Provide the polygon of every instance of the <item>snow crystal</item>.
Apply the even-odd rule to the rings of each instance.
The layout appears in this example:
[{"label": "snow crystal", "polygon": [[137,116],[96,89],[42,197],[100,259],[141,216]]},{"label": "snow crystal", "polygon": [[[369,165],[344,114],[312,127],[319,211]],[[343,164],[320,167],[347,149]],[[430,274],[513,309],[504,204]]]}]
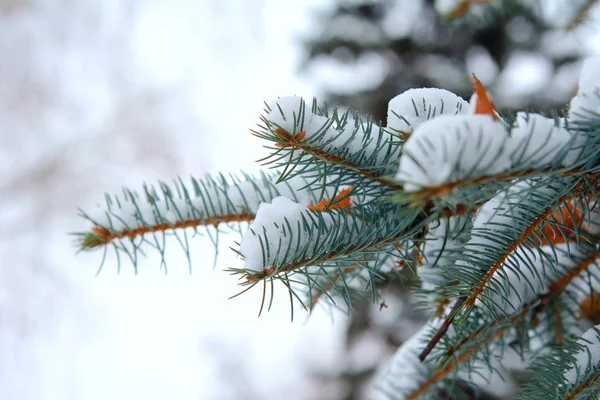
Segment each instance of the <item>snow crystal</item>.
[{"label": "snow crystal", "polygon": [[409,191],[415,191],[425,187],[436,187],[459,179],[472,178],[485,174],[494,174],[510,168],[510,160],[505,148],[509,139],[508,134],[502,123],[498,122],[488,115],[472,115],[450,116],[444,115],[423,123],[414,132],[404,146],[396,178],[404,183],[404,190]]},{"label": "snow crystal", "polygon": [[[566,154],[565,149],[570,143],[572,136],[567,130],[561,127],[557,127],[554,120],[537,114],[527,114],[520,111],[517,115],[516,124],[512,129],[509,143],[512,165],[518,165],[523,163],[532,168],[538,168],[552,165],[552,162],[561,154]],[[567,161],[572,162],[577,159],[571,155]]]},{"label": "snow crystal", "polygon": [[584,61],[582,66],[578,85],[579,87],[579,93],[588,92],[596,88],[600,88],[600,56],[597,56],[588,58]]},{"label": "snow crystal", "polygon": [[600,325],[597,325],[584,333],[577,343],[585,347],[583,350],[574,355],[576,360],[574,366],[564,374],[567,384],[575,384],[577,381],[577,377],[585,374],[593,368],[598,368],[600,361],[600,338],[598,332],[600,329]]},{"label": "snow crystal", "polygon": [[421,88],[419,89],[410,89],[390,100],[388,108],[387,123],[387,127],[394,130],[407,133],[411,133],[422,123],[434,117],[446,114],[455,115],[466,111],[467,107],[467,102],[462,98],[447,90],[435,88]]}]

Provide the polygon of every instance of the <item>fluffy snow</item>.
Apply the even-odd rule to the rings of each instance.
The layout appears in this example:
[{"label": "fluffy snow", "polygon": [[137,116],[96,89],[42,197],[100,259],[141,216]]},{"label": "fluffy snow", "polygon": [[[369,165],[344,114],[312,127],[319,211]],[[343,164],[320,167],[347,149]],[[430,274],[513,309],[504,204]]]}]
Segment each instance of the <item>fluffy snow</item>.
[{"label": "fluffy snow", "polygon": [[416,128],[424,122],[435,117],[448,114],[454,115],[466,112],[468,103],[462,98],[447,90],[435,88],[421,88],[419,89],[410,89],[390,100],[388,107],[387,124],[387,128],[402,132],[409,133],[413,132]]},{"label": "fluffy snow", "polygon": [[[571,297],[581,304],[581,302],[593,293],[600,293],[600,280],[597,278],[600,277],[600,266],[597,259],[594,262],[587,266],[583,272],[574,277],[568,286],[568,290]],[[560,268],[561,274],[566,274],[586,258],[586,254],[574,251],[572,246],[570,253],[566,251],[561,252],[558,256],[558,261]]]},{"label": "fluffy snow", "polygon": [[433,119],[424,123],[417,128],[404,146],[396,179],[404,183],[404,190],[409,191],[415,191],[425,187],[436,187],[459,179],[472,178],[485,174],[492,174],[500,172],[510,167],[510,159],[506,150],[507,143],[509,138],[508,133],[503,124],[486,115],[471,115],[449,116],[445,115]]},{"label": "fluffy snow", "polygon": [[596,326],[586,331],[577,342],[579,344],[586,348],[574,355],[576,360],[573,367],[564,374],[567,384],[575,384],[577,381],[577,377],[585,374],[593,368],[597,368],[600,367],[600,336],[599,338],[600,325],[596,325]]},{"label": "fluffy snow", "polygon": [[591,121],[600,119],[600,77],[597,69],[600,64],[600,57],[594,57],[584,61],[579,82],[579,91],[577,95],[573,97],[570,103],[568,119],[569,126],[575,131],[573,143],[569,158],[573,163],[577,161],[579,155],[584,152],[588,136],[584,129],[589,125]]},{"label": "fluffy snow", "polygon": [[[277,197],[270,203],[262,203],[259,208],[255,219],[241,242],[240,251],[245,257],[245,268],[256,271],[267,269],[276,263],[282,261],[288,248],[294,245],[298,239],[301,243],[306,243],[307,235],[302,235],[299,239],[292,236],[292,232],[285,231],[284,219],[287,219],[293,230],[302,220],[302,215],[307,208],[284,197]],[[270,239],[272,244],[268,252],[266,247]],[[279,244],[275,246],[275,240],[278,240]],[[298,234],[299,232],[295,230],[293,232]],[[277,226],[277,222],[282,224]]]},{"label": "fluffy snow", "polygon": [[[167,243],[168,278],[159,268],[160,257],[148,247],[148,258],[140,259],[140,274],[136,277],[126,261],[117,276],[117,260],[109,254],[100,277],[94,278],[103,252],[77,254],[66,233],[86,229],[90,225],[76,216],[77,205],[87,210],[107,191],[118,191],[121,186],[138,187],[140,183],[191,173],[195,176],[226,170],[253,170],[261,153],[260,142],[246,132],[255,123],[264,99],[284,93],[309,92],[307,85],[292,77],[300,54],[290,32],[303,20],[315,24],[302,2],[273,2],[257,8],[252,2],[74,1],[61,2],[2,2],[0,48],[11,57],[0,57],[0,110],[3,134],[0,138],[0,204],[0,231],[2,323],[0,327],[0,399],[28,400],[173,399],[182,400],[254,398],[265,399],[339,398],[307,371],[338,371],[344,339],[344,316],[334,323],[323,313],[313,313],[309,321],[291,323],[285,293],[279,292],[271,313],[256,319],[261,294],[258,289],[231,301],[226,299],[237,292],[236,279],[211,269],[214,250],[208,238],[195,238],[191,251],[195,256],[193,276],[189,276],[175,237]],[[238,235],[222,236],[219,266],[239,265],[227,247]],[[270,352],[274,333],[286,339]],[[277,53],[277,63],[263,62]],[[295,15],[291,22],[284,15]]]},{"label": "fluffy snow", "polygon": [[334,19],[330,22],[328,33],[332,40],[343,38],[366,46],[380,43],[382,39],[382,33],[376,24],[374,24],[364,18],[357,17],[349,13],[347,14],[343,13],[340,15],[336,15]]},{"label": "fluffy snow", "polygon": [[419,22],[419,18],[422,12],[423,4],[421,1],[411,1],[407,2],[394,2],[389,4],[387,9],[383,16],[380,25],[388,38],[400,38],[409,36],[413,30],[415,25]]},{"label": "fluffy snow", "polygon": [[[566,147],[571,145],[572,136],[567,130],[561,127],[557,127],[554,120],[538,114],[530,114],[519,112],[517,115],[516,123],[511,132],[509,151],[511,154],[511,160],[513,165],[518,165],[525,163],[532,168],[538,168],[552,165],[560,154],[566,155]],[[569,165],[573,163],[577,160],[577,154],[570,152],[569,156],[564,160],[563,164]]]},{"label": "fluffy snow", "polygon": [[[255,218],[242,240],[240,250],[245,259],[245,268],[249,270],[258,271],[274,268],[291,261],[298,250],[304,250],[305,257],[314,256],[315,248],[323,245],[322,241],[327,240],[324,236],[318,244],[313,237],[313,221],[319,218],[320,229],[327,229],[335,225],[334,217],[329,213],[315,213],[307,210],[305,206],[292,201],[284,197],[275,197],[271,203],[262,203],[259,207]],[[345,236],[340,238],[348,243],[352,242],[353,236],[360,226],[347,223],[343,228]],[[309,227],[307,230],[305,221],[309,222]]]},{"label": "fluffy snow", "polygon": [[594,235],[600,234],[600,205],[597,201],[589,205],[591,210],[589,216],[589,220],[587,217],[584,221],[581,227],[585,231]]},{"label": "fluffy snow", "polygon": [[580,36],[581,33],[573,31],[569,32],[562,30],[554,30],[543,32],[541,39],[540,48],[543,53],[548,56],[557,59],[569,57],[575,59],[580,58],[585,52],[585,43],[582,43]]},{"label": "fluffy snow", "polygon": [[[480,207],[473,221],[473,227],[469,241],[464,246],[463,255],[465,256],[455,262],[457,266],[476,269],[482,267],[479,265],[483,260],[494,261],[495,257],[492,249],[498,249],[498,243],[495,237],[506,234],[507,230],[514,226],[514,222],[522,218],[519,208],[514,207],[514,204],[527,200],[529,196],[529,192],[527,191],[530,187],[527,182],[520,182],[510,187],[508,191],[499,193]],[[474,256],[477,256],[477,262],[470,258]]]},{"label": "fluffy snow", "polygon": [[[545,246],[535,250],[524,244],[510,254],[501,267],[494,274],[490,282],[484,289],[483,295],[475,303],[481,306],[485,303],[487,309],[491,305],[501,314],[512,314],[524,304],[532,300],[538,295],[548,291],[550,285],[554,284],[560,277],[565,275],[587,256],[580,248],[569,243],[563,243],[550,246]],[[482,257],[491,249],[499,247],[497,242],[490,238],[506,231],[520,216],[511,205],[529,198],[528,193],[524,191],[529,185],[525,182],[521,182],[509,189],[509,196],[501,192],[482,206],[475,217],[471,239],[465,246],[465,255],[478,254]],[[571,297],[582,300],[590,294],[590,288],[595,291],[600,290],[600,282],[595,277],[600,275],[599,266],[595,263],[587,268],[586,272],[574,277],[568,288]],[[470,266],[471,261],[466,259],[455,262],[461,266]]]}]

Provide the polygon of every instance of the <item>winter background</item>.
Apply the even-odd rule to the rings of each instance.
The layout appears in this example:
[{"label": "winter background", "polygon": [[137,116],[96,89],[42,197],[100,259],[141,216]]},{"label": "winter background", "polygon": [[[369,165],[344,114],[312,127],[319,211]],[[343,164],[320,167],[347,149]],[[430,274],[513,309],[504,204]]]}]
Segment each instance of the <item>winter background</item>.
[{"label": "winter background", "polygon": [[[280,306],[258,318],[260,289],[231,300],[226,299],[237,292],[236,281],[219,269],[239,265],[225,243],[213,271],[213,247],[208,238],[194,238],[192,276],[188,274],[187,263],[175,242],[168,248],[168,277],[159,269],[160,259],[153,255],[142,261],[137,277],[126,262],[119,272],[115,260],[110,258],[96,278],[101,252],[77,254],[68,233],[85,229],[85,222],[77,216],[77,207],[88,208],[103,200],[103,193],[182,176],[257,170],[255,161],[264,155],[261,142],[250,135],[266,100],[286,95],[316,96],[326,84],[376,85],[383,68],[373,60],[342,70],[323,62],[299,77],[296,70],[303,50],[298,36],[312,30],[312,12],[329,7],[330,1],[221,0],[0,0],[0,399],[315,399],[338,398],[344,390],[339,380],[326,379],[344,365],[374,364],[387,355],[384,349],[368,337],[350,353],[343,348],[344,316],[317,312],[309,318],[302,314],[291,323],[285,292]],[[520,58],[504,79],[521,92],[541,89],[553,76],[539,59]],[[472,67],[484,79],[493,72],[485,60],[474,59]],[[590,53],[597,53],[599,40],[590,36],[585,41]],[[390,304],[389,314],[397,315],[399,304]],[[500,92],[501,100],[514,98]]]}]

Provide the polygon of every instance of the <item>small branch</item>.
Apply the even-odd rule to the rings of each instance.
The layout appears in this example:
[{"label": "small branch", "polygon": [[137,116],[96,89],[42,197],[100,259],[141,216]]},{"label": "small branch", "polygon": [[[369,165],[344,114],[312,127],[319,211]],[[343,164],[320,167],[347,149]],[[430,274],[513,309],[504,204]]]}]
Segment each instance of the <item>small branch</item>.
[{"label": "small branch", "polygon": [[567,393],[565,397],[565,400],[572,400],[576,398],[578,394],[588,388],[593,384],[599,379],[600,379],[600,373],[596,372],[583,383],[574,390]]},{"label": "small branch", "polygon": [[[444,367],[440,369],[426,381],[414,392],[406,400],[416,400],[430,388],[431,386],[440,381],[457,367],[465,362],[477,352],[478,346],[471,348],[457,358],[450,362]],[[490,336],[489,341],[493,341],[508,331],[508,327],[500,329]],[[488,341],[482,341],[479,346],[479,347],[483,347],[488,344]]]},{"label": "small branch", "polygon": [[432,204],[434,199],[443,197],[451,193],[457,189],[465,189],[469,187],[485,184],[495,184],[501,182],[509,183],[517,178],[524,179],[534,176],[550,174],[554,176],[569,177],[581,177],[595,183],[595,190],[600,189],[600,184],[596,181],[600,175],[598,172],[592,173],[587,173],[579,168],[556,170],[549,168],[541,169],[530,169],[522,171],[509,171],[500,173],[493,175],[486,175],[470,180],[458,180],[433,187],[425,187],[417,191],[407,193],[407,200],[414,202],[425,202]]},{"label": "small branch", "polygon": [[504,334],[522,318],[527,315],[527,312],[532,308],[534,313],[539,313],[542,309],[538,306],[547,304],[552,300],[551,297],[557,294],[551,292],[542,294],[522,306],[520,310],[510,315],[504,315],[486,325],[484,325],[474,332],[463,339],[453,348],[452,352],[449,356],[456,353],[464,346],[473,342],[473,340],[483,335],[503,323],[508,321],[509,325],[501,328],[489,335],[489,340],[483,340],[477,345],[468,349],[458,357],[455,361],[451,361],[444,366],[440,365],[430,378],[420,385],[420,387],[407,398],[409,399],[416,400],[434,384],[441,380],[456,367],[462,364],[475,354],[478,349],[487,345],[500,337]]},{"label": "small branch", "polygon": [[[355,164],[340,157],[326,153],[326,152],[320,149],[314,149],[309,145],[305,144],[298,140],[299,134],[293,137],[282,129],[277,127],[274,132],[279,139],[284,140],[283,142],[277,142],[276,146],[285,148],[286,147],[297,148],[311,154],[315,157],[328,162],[331,163],[342,166],[347,169],[351,170],[394,191],[398,191],[403,189],[402,185],[398,185],[383,177],[379,174],[360,167]],[[301,140],[305,135],[300,135]]]},{"label": "small branch", "polygon": [[583,260],[573,268],[569,270],[569,272],[551,285],[549,287],[550,292],[557,292],[561,291],[576,277],[584,271],[593,263],[600,257],[600,252],[592,252]]},{"label": "small branch", "polygon": [[576,14],[567,25],[566,28],[567,31],[571,31],[580,26],[589,15],[591,9],[597,2],[597,0],[588,0],[582,6]]},{"label": "small branch", "polygon": [[[423,362],[428,355],[445,334],[456,316],[455,310],[463,305],[468,308],[472,307],[481,293],[496,271],[501,267],[508,256],[520,245],[526,241],[528,237],[532,236],[542,223],[547,220],[553,210],[554,206],[545,209],[528,227],[523,234],[516,239],[496,261],[479,282],[471,291],[472,294],[465,299],[461,297],[456,301],[451,314],[444,322],[437,332],[419,356],[420,361]],[[556,283],[557,287],[551,287],[551,291],[558,290],[559,287],[563,287],[575,276],[590,265],[598,255],[596,254],[593,258],[591,255],[583,264],[572,270],[560,281]],[[571,197],[572,193],[559,198],[558,204],[564,203]],[[573,190],[579,193],[584,182],[582,180]]]},{"label": "small branch", "polygon": [[551,170],[546,168],[547,169],[539,170],[531,169],[523,171],[517,171],[501,173],[494,175],[486,175],[470,180],[458,180],[433,187],[425,187],[420,190],[411,193],[411,199],[418,201],[431,201],[436,198],[442,197],[449,194],[457,189],[464,189],[468,187],[489,183],[508,182],[520,177],[524,178],[530,175],[535,175],[549,172]]},{"label": "small branch", "polygon": [[112,231],[100,226],[91,227],[92,233],[87,233],[83,238],[80,244],[81,249],[88,249],[106,245],[114,240],[126,237],[131,239],[152,232],[163,232],[167,230],[182,229],[191,227],[195,227],[203,225],[210,225],[217,226],[222,223],[239,222],[248,222],[254,220],[255,215],[249,214],[241,214],[237,215],[225,215],[213,218],[203,219],[197,219],[177,222],[174,224],[165,223],[140,227],[128,230]]},{"label": "small branch", "polygon": [[444,321],[442,325],[420,354],[418,357],[421,362],[423,362],[433,349],[436,345],[446,333],[454,319],[457,311],[462,305],[466,301],[467,297],[462,295],[455,303],[452,309],[450,314]]},{"label": "small branch", "polygon": [[[317,265],[344,255],[348,255],[356,251],[372,251],[377,250],[387,245],[392,244],[407,236],[411,232],[415,230],[418,225],[422,220],[418,218],[411,225],[404,230],[388,238],[380,237],[376,240],[371,245],[363,247],[359,247],[355,245],[351,245],[342,250],[332,251],[323,256],[316,258],[309,258],[297,261],[283,267],[276,271],[270,269],[265,271],[265,270],[255,273],[250,273],[246,272],[245,281],[255,281],[263,279],[273,274],[277,275],[290,272],[305,266]],[[418,233],[415,238],[419,237]]]},{"label": "small branch", "polygon": [[350,209],[352,206],[352,204],[349,196],[353,189],[355,189],[352,186],[343,190],[338,194],[331,199],[325,199],[314,205],[308,207],[309,210],[314,211],[318,211],[323,212],[330,211],[338,209]]}]

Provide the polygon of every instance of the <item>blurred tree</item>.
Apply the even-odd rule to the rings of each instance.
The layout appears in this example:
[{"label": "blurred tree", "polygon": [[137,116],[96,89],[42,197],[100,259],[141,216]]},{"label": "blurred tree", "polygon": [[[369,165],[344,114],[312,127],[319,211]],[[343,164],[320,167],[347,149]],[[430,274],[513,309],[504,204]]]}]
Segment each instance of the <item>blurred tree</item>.
[{"label": "blurred tree", "polygon": [[[576,80],[581,58],[591,51],[584,44],[591,31],[586,24],[593,1],[577,1],[565,11],[557,5],[557,12],[544,7],[543,13],[537,1],[520,2],[515,0],[499,2],[483,1],[382,0],[340,1],[329,12],[314,16],[319,22],[314,34],[305,38],[306,56],[301,68],[308,77],[322,89],[326,98],[333,104],[344,104],[373,115],[377,121],[385,121],[388,101],[409,88],[428,87],[440,87],[454,92],[464,98],[469,98],[471,91],[469,72],[475,72],[493,95],[497,106],[506,106],[544,110],[563,107],[576,90]],[[553,85],[553,91],[547,90],[549,84]]]}]

